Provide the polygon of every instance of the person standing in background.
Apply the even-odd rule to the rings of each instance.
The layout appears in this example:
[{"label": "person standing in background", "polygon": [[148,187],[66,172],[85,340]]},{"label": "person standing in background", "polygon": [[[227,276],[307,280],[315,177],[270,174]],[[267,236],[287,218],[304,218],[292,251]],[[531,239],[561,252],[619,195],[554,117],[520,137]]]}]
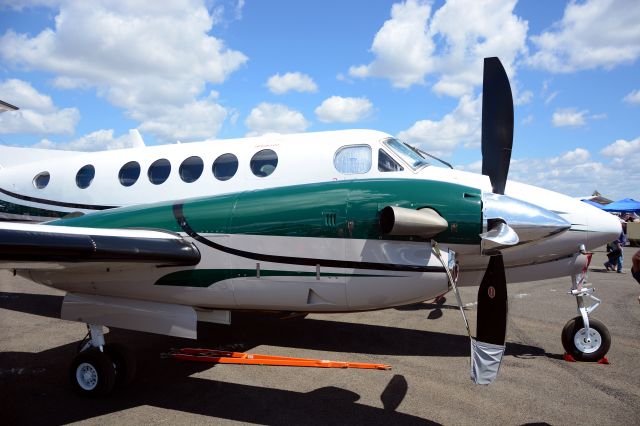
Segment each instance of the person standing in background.
[{"label": "person standing in background", "polygon": [[607,256],[609,260],[604,264],[606,270],[616,270],[617,267],[617,273],[622,273],[623,255],[623,248],[626,241],[626,236],[623,228],[621,233],[617,239],[607,245],[607,249],[608,253]]}]

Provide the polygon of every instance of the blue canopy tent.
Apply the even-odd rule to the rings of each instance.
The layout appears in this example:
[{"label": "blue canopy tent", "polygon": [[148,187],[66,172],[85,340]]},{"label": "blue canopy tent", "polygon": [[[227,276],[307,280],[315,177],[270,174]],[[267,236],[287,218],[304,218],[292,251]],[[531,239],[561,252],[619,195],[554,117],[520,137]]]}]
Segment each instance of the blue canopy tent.
[{"label": "blue canopy tent", "polygon": [[606,205],[601,208],[606,211],[613,212],[628,213],[633,212],[640,213],[640,202],[630,198],[626,198]]},{"label": "blue canopy tent", "polygon": [[593,206],[597,207],[601,209],[602,209],[606,206],[605,205],[592,201],[588,199],[582,199],[581,201]]}]

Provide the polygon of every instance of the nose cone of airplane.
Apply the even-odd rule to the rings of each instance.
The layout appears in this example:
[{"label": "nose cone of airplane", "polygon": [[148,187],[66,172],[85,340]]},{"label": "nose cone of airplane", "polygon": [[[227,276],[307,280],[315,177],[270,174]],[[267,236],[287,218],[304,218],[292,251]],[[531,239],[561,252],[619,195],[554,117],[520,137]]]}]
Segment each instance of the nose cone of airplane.
[{"label": "nose cone of airplane", "polygon": [[485,231],[492,228],[491,222],[497,220],[502,221],[517,234],[517,241],[506,244],[504,245],[521,245],[527,243],[544,239],[567,230],[571,227],[571,224],[559,215],[536,205],[504,195],[489,193],[484,193],[483,198],[484,207],[483,216]]},{"label": "nose cone of airplane", "polygon": [[586,232],[587,248],[590,249],[596,248],[615,240],[618,238],[622,231],[622,227],[619,218],[609,213],[598,208],[584,203],[580,203],[585,205],[581,207],[586,227],[579,224],[572,225],[572,231],[574,230]]}]

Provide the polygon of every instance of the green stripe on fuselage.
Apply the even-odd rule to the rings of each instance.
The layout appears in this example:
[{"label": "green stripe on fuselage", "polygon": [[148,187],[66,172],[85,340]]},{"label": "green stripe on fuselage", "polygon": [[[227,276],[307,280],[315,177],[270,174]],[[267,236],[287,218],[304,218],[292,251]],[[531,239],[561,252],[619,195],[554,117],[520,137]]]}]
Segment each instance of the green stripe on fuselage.
[{"label": "green stripe on fuselage", "polygon": [[[481,229],[481,195],[478,189],[451,183],[413,179],[377,179],[368,180],[339,181],[282,187],[198,198],[182,202],[184,216],[193,230],[200,234],[234,234],[301,237],[370,239],[422,241],[415,237],[393,237],[382,235],[379,226],[379,212],[388,205],[414,209],[428,207],[435,210],[449,222],[449,228],[435,237],[440,243],[479,244]],[[172,205],[177,202],[165,202],[151,205],[133,206],[92,213],[81,217],[55,221],[50,224],[57,225],[109,228],[156,228],[181,232],[173,213]]]},{"label": "green stripe on fuselage", "polygon": [[[257,278],[257,273],[256,269],[193,269],[174,272],[161,277],[154,285],[175,286],[204,287],[208,287],[224,280],[235,278]],[[260,277],[317,277],[316,272],[293,271],[271,270],[260,270]],[[389,275],[367,274],[324,273],[322,273],[319,277],[398,277]]]}]

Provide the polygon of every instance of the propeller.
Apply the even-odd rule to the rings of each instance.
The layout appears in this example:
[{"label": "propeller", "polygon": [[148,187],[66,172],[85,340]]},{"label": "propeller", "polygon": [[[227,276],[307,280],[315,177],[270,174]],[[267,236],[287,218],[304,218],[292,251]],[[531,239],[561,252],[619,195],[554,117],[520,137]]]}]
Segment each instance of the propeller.
[{"label": "propeller", "polygon": [[[484,58],[482,117],[482,173],[490,178],[493,194],[504,194],[512,151],[514,117],[512,95],[509,81],[503,66],[497,57]],[[476,340],[472,340],[472,351],[471,376],[475,383],[489,384],[496,378],[504,352],[508,311],[506,278],[503,259],[500,249],[487,252],[492,254],[478,291],[478,302]],[[481,235],[484,247],[502,247],[516,245],[519,241],[518,234],[501,218],[492,218],[487,221],[487,231]]]},{"label": "propeller", "polygon": [[498,57],[484,58],[483,87],[481,152],[482,150],[482,174],[489,176],[494,193],[500,194],[504,193],[510,162],[513,140],[514,115],[512,95],[508,77]]}]

